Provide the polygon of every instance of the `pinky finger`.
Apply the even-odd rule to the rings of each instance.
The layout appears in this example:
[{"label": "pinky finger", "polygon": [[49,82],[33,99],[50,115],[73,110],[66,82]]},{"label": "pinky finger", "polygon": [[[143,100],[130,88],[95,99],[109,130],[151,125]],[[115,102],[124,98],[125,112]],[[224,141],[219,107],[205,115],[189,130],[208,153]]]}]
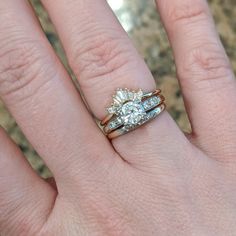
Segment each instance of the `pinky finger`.
[{"label": "pinky finger", "polygon": [[39,177],[37,175],[31,168],[16,145],[14,144],[6,134],[3,129],[0,128],[0,235],[35,235],[43,226],[49,214],[56,196],[55,190],[47,183]]}]

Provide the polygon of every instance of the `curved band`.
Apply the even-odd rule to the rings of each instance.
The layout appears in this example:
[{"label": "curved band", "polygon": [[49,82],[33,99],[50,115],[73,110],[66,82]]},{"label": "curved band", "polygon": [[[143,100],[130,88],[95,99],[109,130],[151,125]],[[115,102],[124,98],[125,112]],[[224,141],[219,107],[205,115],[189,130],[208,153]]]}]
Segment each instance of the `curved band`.
[{"label": "curved band", "polygon": [[113,97],[113,102],[112,106],[108,108],[108,114],[100,123],[103,128],[104,133],[106,134],[109,139],[112,139],[127,133],[143,125],[157,117],[166,107],[164,103],[165,98],[160,94],[162,90],[156,90],[153,92],[145,93],[141,90],[136,91],[132,91],[128,89],[118,89],[116,93]]}]

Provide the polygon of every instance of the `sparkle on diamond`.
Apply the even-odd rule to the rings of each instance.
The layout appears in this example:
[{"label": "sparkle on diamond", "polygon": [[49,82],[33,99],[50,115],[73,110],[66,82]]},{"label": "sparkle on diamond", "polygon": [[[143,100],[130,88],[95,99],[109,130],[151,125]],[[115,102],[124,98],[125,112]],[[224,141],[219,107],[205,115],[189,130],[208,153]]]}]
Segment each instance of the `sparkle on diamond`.
[{"label": "sparkle on diamond", "polygon": [[141,103],[139,102],[132,101],[125,103],[122,107],[120,112],[121,116],[121,118],[123,121],[125,125],[135,125],[139,123],[142,119],[146,113]]},{"label": "sparkle on diamond", "polygon": [[143,94],[142,90],[135,91],[131,91],[128,89],[117,89],[116,93],[113,97],[113,102],[112,106],[107,109],[110,114],[115,114],[120,117],[120,118],[123,122],[122,123],[126,126],[134,126],[140,122],[145,117],[146,113],[143,105],[142,104],[142,98]]}]

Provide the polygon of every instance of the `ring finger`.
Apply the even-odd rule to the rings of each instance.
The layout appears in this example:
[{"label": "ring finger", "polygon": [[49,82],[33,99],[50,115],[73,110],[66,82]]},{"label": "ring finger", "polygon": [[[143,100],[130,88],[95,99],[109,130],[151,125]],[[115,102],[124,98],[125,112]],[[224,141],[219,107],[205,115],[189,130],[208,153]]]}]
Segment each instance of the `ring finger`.
[{"label": "ring finger", "polygon": [[[144,62],[140,57],[115,17],[105,0],[68,1],[64,0],[58,0],[56,5],[53,0],[41,0],[49,13],[63,43],[70,64],[79,81],[81,88],[92,111],[100,120],[105,117],[105,109],[111,101],[111,97],[117,88],[126,88],[136,89],[140,88],[146,91],[151,91],[155,89],[155,82],[150,72]],[[151,157],[156,157],[157,150],[165,152],[165,139],[173,143],[183,144],[185,138],[167,112],[164,112],[158,119],[132,132],[114,140],[113,144],[116,150],[126,159],[130,162],[144,158]]]}]

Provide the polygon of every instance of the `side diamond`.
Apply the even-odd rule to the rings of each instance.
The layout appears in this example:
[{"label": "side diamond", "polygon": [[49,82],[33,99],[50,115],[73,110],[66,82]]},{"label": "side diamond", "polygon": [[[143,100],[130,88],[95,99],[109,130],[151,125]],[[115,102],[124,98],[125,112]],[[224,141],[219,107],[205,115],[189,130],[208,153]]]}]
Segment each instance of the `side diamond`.
[{"label": "side diamond", "polygon": [[160,104],[161,102],[161,98],[156,96],[152,97],[148,99],[146,99],[143,103],[143,105],[146,111],[151,109]]},{"label": "side diamond", "polygon": [[115,129],[122,125],[122,121],[118,118],[117,118],[115,119],[114,119],[111,121],[110,122],[108,126],[110,127],[108,128],[112,130]]}]

